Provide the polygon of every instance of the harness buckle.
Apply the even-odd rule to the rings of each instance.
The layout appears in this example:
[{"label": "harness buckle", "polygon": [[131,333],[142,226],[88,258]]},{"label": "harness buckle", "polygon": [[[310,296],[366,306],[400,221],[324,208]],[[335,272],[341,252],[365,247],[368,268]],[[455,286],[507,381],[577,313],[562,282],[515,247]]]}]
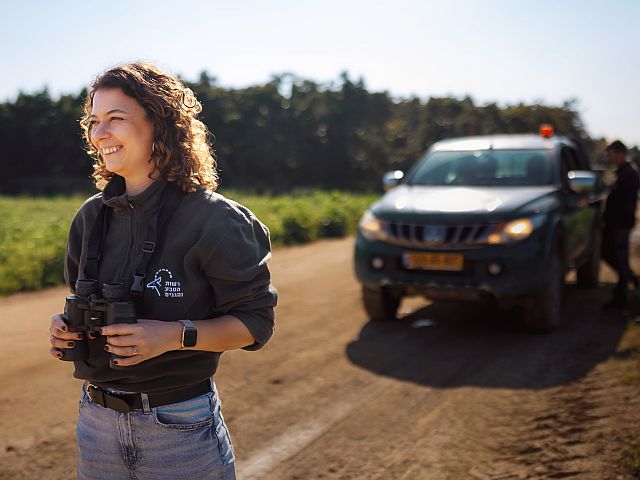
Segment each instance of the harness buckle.
[{"label": "harness buckle", "polygon": [[142,251],[145,253],[153,253],[155,249],[156,243],[152,241],[144,241],[142,244]]},{"label": "harness buckle", "polygon": [[143,280],[144,282],[144,275],[134,274],[133,282],[130,290],[132,294],[138,296],[142,294],[144,287]]}]

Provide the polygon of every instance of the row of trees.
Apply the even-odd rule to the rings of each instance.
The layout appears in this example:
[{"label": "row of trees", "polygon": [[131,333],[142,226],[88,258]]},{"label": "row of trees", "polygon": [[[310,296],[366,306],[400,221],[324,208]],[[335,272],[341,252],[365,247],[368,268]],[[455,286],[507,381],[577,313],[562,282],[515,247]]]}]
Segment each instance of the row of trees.
[{"label": "row of trees", "polygon": [[[419,98],[397,99],[386,92],[369,92],[361,80],[353,80],[345,73],[335,82],[321,84],[289,74],[276,75],[267,83],[242,89],[228,89],[217,84],[216,79],[203,72],[197,82],[189,84],[203,105],[202,119],[215,137],[214,141],[223,187],[279,192],[301,187],[336,188],[350,190],[377,190],[382,173],[391,169],[407,169],[428,146],[439,139],[474,134],[536,132],[541,123],[553,123],[557,132],[581,140],[588,152],[594,153],[600,146],[587,134],[574,102],[569,101],[557,106],[526,104],[500,106],[494,103],[478,105],[470,98],[434,97],[424,100]],[[55,193],[90,189],[90,161],[84,152],[78,121],[86,91],[54,99],[45,91],[33,94],[20,94],[15,101],[0,104],[0,164],[4,173],[0,178],[0,193]]]}]

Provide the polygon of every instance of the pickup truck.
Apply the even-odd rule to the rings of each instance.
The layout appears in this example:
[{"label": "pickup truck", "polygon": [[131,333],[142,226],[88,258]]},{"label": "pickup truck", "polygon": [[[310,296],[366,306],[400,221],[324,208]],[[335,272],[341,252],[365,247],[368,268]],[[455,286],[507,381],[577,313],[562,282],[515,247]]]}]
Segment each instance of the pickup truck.
[{"label": "pickup truck", "polygon": [[383,180],[387,193],[365,212],[360,221],[355,246],[355,272],[362,285],[362,301],[371,320],[393,320],[404,295],[421,295],[433,300],[494,302],[499,307],[521,307],[525,324],[529,329],[546,332],[554,331],[561,322],[562,290],[567,269],[575,268],[578,287],[597,286],[600,260],[602,197],[604,186],[600,176],[592,170],[576,144],[570,139],[545,132],[538,134],[477,136],[444,140],[434,144],[405,176],[401,171],[386,172]]}]

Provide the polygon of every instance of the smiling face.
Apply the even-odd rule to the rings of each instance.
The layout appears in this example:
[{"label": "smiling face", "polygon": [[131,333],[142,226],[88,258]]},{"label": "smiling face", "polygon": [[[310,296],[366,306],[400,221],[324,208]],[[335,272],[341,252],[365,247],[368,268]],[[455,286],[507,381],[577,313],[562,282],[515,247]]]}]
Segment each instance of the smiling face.
[{"label": "smiling face", "polygon": [[92,145],[98,150],[106,165],[106,169],[125,178],[128,190],[134,186],[138,191],[140,187],[145,187],[152,182],[148,177],[155,169],[155,165],[150,160],[152,149],[154,132],[153,125],[147,117],[145,110],[136,100],[126,95],[118,88],[104,88],[96,91],[93,97],[91,114],[89,118],[90,124],[90,137]]}]

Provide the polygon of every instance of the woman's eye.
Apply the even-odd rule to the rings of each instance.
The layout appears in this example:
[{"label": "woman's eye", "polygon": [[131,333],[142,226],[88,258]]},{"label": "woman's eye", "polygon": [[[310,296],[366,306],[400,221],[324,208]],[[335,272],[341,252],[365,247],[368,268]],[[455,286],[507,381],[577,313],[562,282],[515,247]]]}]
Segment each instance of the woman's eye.
[{"label": "woman's eye", "polygon": [[90,127],[93,127],[97,122],[94,120],[90,120],[88,123],[89,128]]},{"label": "woman's eye", "polygon": [[123,120],[123,118],[119,117],[113,117],[111,118],[112,122],[114,120]]}]

